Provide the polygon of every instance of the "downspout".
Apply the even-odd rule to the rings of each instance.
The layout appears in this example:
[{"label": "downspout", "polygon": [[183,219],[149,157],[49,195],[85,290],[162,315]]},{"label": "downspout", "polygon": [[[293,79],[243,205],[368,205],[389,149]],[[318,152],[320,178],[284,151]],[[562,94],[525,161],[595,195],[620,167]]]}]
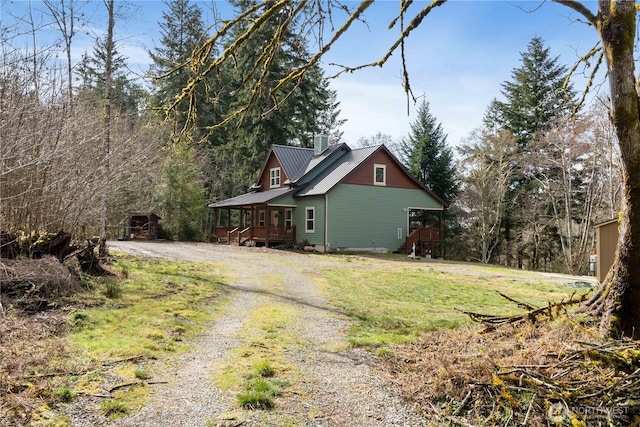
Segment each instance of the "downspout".
[{"label": "downspout", "polygon": [[324,215],[325,219],[324,230],[324,246],[325,252],[328,252],[328,244],[329,246],[328,237],[328,194],[325,193],[325,210]]}]

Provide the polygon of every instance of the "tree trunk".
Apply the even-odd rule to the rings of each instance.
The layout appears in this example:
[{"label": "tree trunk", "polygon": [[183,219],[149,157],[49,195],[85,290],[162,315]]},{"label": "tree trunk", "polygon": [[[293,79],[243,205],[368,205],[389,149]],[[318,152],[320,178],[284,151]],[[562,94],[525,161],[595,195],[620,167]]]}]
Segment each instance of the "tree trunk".
[{"label": "tree trunk", "polygon": [[103,125],[104,123],[103,146],[103,153],[102,164],[103,172],[102,176],[104,187],[101,193],[101,219],[99,249],[99,256],[103,259],[106,255],[107,226],[108,222],[108,187],[110,176],[110,169],[109,165],[110,149],[111,113],[111,84],[113,68],[112,64],[114,49],[113,33],[114,27],[114,0],[105,0],[105,5],[108,12],[108,27],[106,44],[105,75],[104,110]]},{"label": "tree trunk", "polygon": [[611,116],[619,142],[623,167],[623,200],[620,236],[614,262],[612,269],[595,296],[587,304],[587,308],[602,315],[600,326],[602,333],[616,337],[624,336],[640,339],[640,116],[639,99],[635,84],[634,57],[634,48],[636,21],[635,16],[636,12],[634,3],[626,0],[599,0],[599,15],[594,22],[601,37],[607,61],[612,103]]}]

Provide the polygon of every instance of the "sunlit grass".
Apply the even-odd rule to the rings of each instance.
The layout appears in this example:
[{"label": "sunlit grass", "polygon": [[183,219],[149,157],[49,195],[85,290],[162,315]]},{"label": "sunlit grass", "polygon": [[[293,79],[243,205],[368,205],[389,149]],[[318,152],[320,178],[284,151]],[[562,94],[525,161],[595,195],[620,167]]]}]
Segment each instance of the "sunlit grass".
[{"label": "sunlit grass", "polygon": [[71,344],[79,349],[90,359],[98,360],[136,356],[156,356],[162,353],[179,351],[185,348],[184,339],[197,333],[204,322],[211,319],[215,313],[214,300],[220,296],[222,279],[213,263],[186,263],[157,260],[142,260],[135,258],[122,258],[113,269],[126,268],[128,276],[120,282],[120,295],[105,302],[99,307],[87,308],[70,316],[75,329],[68,337]]},{"label": "sunlit grass", "polygon": [[[494,273],[508,273],[513,278],[472,274],[454,274],[432,268],[427,264],[409,267],[404,263],[386,263],[384,267],[376,268],[369,259],[364,263],[368,268],[339,268],[324,271],[326,281],[325,289],[332,302],[344,310],[358,322],[350,330],[350,340],[353,344],[375,346],[412,341],[422,333],[443,328],[452,328],[471,323],[469,317],[460,311],[470,311],[491,314],[508,314],[521,312],[516,306],[500,296],[501,292],[517,300],[540,306],[546,305],[548,301],[558,301],[575,290],[562,284],[534,280],[525,282],[525,273],[493,268]],[[486,268],[469,265],[469,269]]]}]

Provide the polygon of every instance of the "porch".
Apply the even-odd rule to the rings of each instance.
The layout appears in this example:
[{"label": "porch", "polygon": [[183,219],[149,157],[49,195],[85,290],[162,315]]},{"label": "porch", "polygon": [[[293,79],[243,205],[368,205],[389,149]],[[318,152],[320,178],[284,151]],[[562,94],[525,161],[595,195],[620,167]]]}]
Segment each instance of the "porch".
[{"label": "porch", "polygon": [[270,244],[277,244],[296,241],[296,226],[266,225],[264,226],[233,227],[227,226],[218,226],[214,228],[214,235],[219,243],[223,243],[237,245],[255,245],[269,247]]},{"label": "porch", "polygon": [[213,237],[216,242],[224,244],[268,247],[271,245],[292,242],[296,242],[296,228],[293,224],[293,207],[275,207],[267,205],[248,206],[220,209],[214,210],[214,218]]},{"label": "porch", "polygon": [[213,211],[212,240],[225,244],[270,246],[274,244],[296,241],[296,230],[293,224],[293,213],[295,206],[288,198],[295,190],[294,188],[284,187],[265,191],[258,190],[208,205]]}]

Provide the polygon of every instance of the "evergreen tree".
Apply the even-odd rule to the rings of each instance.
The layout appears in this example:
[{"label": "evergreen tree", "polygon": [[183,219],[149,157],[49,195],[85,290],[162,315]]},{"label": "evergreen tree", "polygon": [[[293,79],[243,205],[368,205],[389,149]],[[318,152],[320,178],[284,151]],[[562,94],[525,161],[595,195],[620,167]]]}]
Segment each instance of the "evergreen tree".
[{"label": "evergreen tree", "polygon": [[207,203],[204,193],[204,188],[199,169],[196,163],[196,151],[194,147],[185,143],[184,141],[180,141],[171,148],[171,153],[166,159],[156,193],[156,206],[159,206],[160,214],[163,219],[163,229],[170,237],[179,240],[197,240],[201,238]]},{"label": "evergreen tree", "polygon": [[457,193],[459,184],[452,151],[446,141],[447,137],[441,125],[431,113],[428,101],[424,101],[418,108],[416,121],[411,124],[411,131],[408,137],[402,144],[402,152],[407,168],[418,180],[447,203],[452,203]]},{"label": "evergreen tree", "polygon": [[[227,143],[220,147],[213,147],[212,157],[216,165],[211,168],[220,171],[219,177],[225,177],[214,185],[217,197],[226,197],[243,192],[250,186],[269,149],[273,144],[311,146],[314,134],[324,133],[339,137],[336,128],[343,122],[336,118],[339,113],[334,91],[330,90],[319,66],[312,66],[297,80],[282,86],[277,93],[273,90],[288,73],[306,63],[310,57],[305,39],[299,33],[293,19],[283,31],[278,29],[282,23],[291,20],[293,11],[286,7],[272,16],[237,49],[233,62],[226,63],[218,77],[226,84],[233,96],[226,115],[236,115],[236,120],[231,122],[225,129],[227,133]],[[255,0],[238,0],[232,3],[240,15],[258,2]],[[232,38],[244,33],[257,15],[248,17],[244,24],[235,28]],[[264,66],[256,67],[257,63],[268,54],[271,59]]]},{"label": "evergreen tree", "polygon": [[[146,97],[146,93],[142,86],[129,78],[127,70],[127,58],[118,52],[117,46],[114,42],[112,48],[110,87],[109,96],[111,100],[111,108],[118,114],[126,114],[137,115]],[[85,52],[77,68],[77,74],[80,79],[79,95],[91,98],[100,103],[105,98],[106,88],[107,39],[97,39],[91,55]]]},{"label": "evergreen tree", "polygon": [[517,139],[522,148],[526,150],[528,143],[540,137],[553,121],[569,115],[573,110],[575,93],[571,85],[565,86],[567,71],[566,67],[558,63],[558,57],[551,57],[550,50],[539,37],[535,37],[529,43],[526,52],[521,53],[521,66],[512,70],[512,80],[502,83],[502,91],[505,101],[493,100],[485,117],[485,123],[491,128],[503,128],[509,130]]},{"label": "evergreen tree", "polygon": [[[194,50],[207,36],[201,10],[196,4],[190,4],[190,0],[162,0],[168,9],[162,13],[162,20],[158,23],[161,35],[160,46],[156,47],[149,55],[153,61],[150,72],[153,77],[153,92],[150,102],[152,108],[160,109],[169,105],[180,95],[183,89],[194,75],[193,65],[187,65]],[[207,94],[206,83],[199,85],[193,98],[196,102],[191,104],[190,99],[185,99],[175,106],[173,111],[176,131],[180,131],[184,128],[187,118],[191,116],[194,120],[195,126],[189,127],[189,131],[201,135],[206,133],[204,128],[213,123],[215,119],[213,108],[213,103],[209,101]]]},{"label": "evergreen tree", "polygon": [[512,80],[502,83],[504,101],[493,100],[485,115],[485,125],[494,131],[507,130],[514,135],[518,143],[520,161],[515,169],[507,198],[506,209],[503,225],[507,264],[515,264],[520,268],[525,267],[525,259],[530,260],[528,268],[537,268],[539,264],[541,235],[546,239],[555,239],[552,230],[547,229],[548,206],[545,201],[543,191],[539,188],[542,171],[538,169],[537,153],[533,148],[536,144],[551,128],[573,114],[575,93],[571,85],[565,85],[567,74],[566,67],[558,63],[558,58],[551,56],[550,50],[538,36],[529,41],[526,52],[521,53],[521,66],[512,70]]}]

